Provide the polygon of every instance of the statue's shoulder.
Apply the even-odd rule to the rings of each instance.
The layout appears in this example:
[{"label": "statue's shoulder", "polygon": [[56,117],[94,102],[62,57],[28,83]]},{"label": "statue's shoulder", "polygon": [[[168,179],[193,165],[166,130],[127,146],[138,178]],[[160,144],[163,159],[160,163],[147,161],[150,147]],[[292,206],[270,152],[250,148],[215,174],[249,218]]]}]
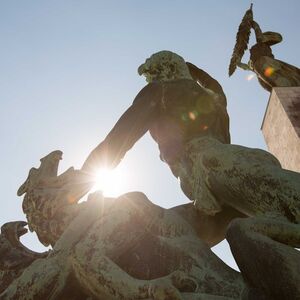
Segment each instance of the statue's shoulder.
[{"label": "statue's shoulder", "polygon": [[164,87],[165,93],[170,94],[175,94],[179,96],[186,95],[193,95],[196,97],[200,95],[208,94],[207,93],[207,89],[203,87],[196,81],[192,79],[177,79],[175,80],[169,81],[165,83],[164,82]]},{"label": "statue's shoulder", "polygon": [[144,88],[142,88],[135,98],[133,102],[134,103],[136,103],[142,101],[152,101],[157,98],[158,100],[162,95],[162,89],[163,91],[162,83],[157,81],[153,81],[155,82],[148,83]]}]

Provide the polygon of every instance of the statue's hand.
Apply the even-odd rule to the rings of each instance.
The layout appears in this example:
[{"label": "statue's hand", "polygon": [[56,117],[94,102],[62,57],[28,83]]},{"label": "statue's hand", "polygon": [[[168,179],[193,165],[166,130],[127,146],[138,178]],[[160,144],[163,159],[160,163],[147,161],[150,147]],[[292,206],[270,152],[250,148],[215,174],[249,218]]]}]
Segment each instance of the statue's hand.
[{"label": "statue's hand", "polygon": [[248,64],[247,64],[240,62],[236,64],[238,65],[237,66],[242,69],[245,70],[250,71],[248,70],[252,70],[251,69]]}]

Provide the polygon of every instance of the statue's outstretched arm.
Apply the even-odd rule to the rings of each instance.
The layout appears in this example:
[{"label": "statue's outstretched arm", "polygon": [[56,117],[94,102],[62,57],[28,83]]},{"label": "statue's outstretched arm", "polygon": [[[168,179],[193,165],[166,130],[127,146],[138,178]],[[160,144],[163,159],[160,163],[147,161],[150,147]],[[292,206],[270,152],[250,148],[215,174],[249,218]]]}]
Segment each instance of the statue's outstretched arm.
[{"label": "statue's outstretched arm", "polygon": [[203,87],[210,89],[214,92],[220,94],[224,94],[222,87],[219,82],[208,74],[208,73],[189,62],[186,62],[187,65],[192,76],[194,80],[198,81]]},{"label": "statue's outstretched arm", "polygon": [[227,103],[226,97],[222,88],[222,87],[219,82],[208,74],[208,73],[189,62],[186,62],[187,65],[189,69],[189,71],[194,80],[200,83],[203,87],[211,90],[218,95],[219,95],[222,105],[226,107]]},{"label": "statue's outstretched arm", "polygon": [[263,41],[263,34],[261,29],[258,23],[253,20],[251,23],[252,23],[252,27],[254,30],[256,38],[256,42],[258,43]]},{"label": "statue's outstretched arm", "polygon": [[99,144],[90,154],[82,166],[82,170],[88,172],[93,172],[100,167],[113,167],[117,166],[126,153],[135,143],[140,138],[146,133],[154,120],[158,115],[158,100],[160,99],[162,91],[160,84],[156,83],[152,83],[144,87],[136,97],[133,103],[125,113],[121,117],[107,136],[104,141]]}]

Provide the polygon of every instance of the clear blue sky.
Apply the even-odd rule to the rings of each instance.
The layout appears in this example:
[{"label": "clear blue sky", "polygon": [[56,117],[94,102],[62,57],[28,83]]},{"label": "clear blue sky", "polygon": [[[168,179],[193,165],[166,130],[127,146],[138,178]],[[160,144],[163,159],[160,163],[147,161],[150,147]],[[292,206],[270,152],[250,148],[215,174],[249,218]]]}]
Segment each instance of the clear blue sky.
[{"label": "clear blue sky", "polygon": [[[145,84],[144,78],[137,76],[137,67],[152,53],[162,50],[171,50],[181,55],[187,60],[206,70],[221,83],[227,96],[231,125],[232,142],[250,147],[265,148],[260,128],[269,95],[259,85],[256,79],[246,81],[247,71],[238,71],[229,79],[227,73],[237,28],[245,11],[250,5],[250,1],[218,0],[202,1],[91,1],[57,1],[9,0],[0,2],[0,35],[1,39],[0,56],[0,130],[1,144],[0,151],[1,179],[0,224],[8,221],[25,219],[20,206],[23,199],[16,197],[16,191],[25,179],[30,168],[39,165],[39,158],[56,149],[60,149],[65,153],[60,172],[71,166],[79,168],[88,154],[106,135],[120,116],[131,103],[138,92]],[[127,175],[127,185],[124,191],[137,190],[143,191],[152,201],[164,207],[170,207],[187,201],[167,166],[159,160],[157,147],[147,134],[127,155],[120,166]],[[284,42],[272,48],[276,57],[291,64],[300,66],[299,47],[299,22],[300,0],[286,1],[264,0],[254,1],[254,16],[264,31],[279,31],[283,36]],[[216,250],[229,264],[233,263],[223,242]],[[42,249],[34,237],[30,235],[24,242],[34,249]]]}]

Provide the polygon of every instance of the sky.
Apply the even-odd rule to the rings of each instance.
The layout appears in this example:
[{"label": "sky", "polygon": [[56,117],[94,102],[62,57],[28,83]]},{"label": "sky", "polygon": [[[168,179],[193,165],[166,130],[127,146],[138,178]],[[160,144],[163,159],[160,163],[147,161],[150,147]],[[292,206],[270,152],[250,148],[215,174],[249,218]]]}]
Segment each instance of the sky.
[{"label": "sky", "polygon": [[[39,159],[55,149],[64,151],[64,158],[60,165],[59,173],[72,166],[79,169],[90,151],[102,141],[124,111],[129,107],[139,90],[145,86],[145,80],[137,74],[137,68],[150,55],[161,50],[171,50],[203,69],[220,82],[227,96],[232,142],[249,147],[267,149],[260,128],[269,95],[258,83],[256,79],[246,80],[251,73],[238,69],[232,77],[228,78],[228,67],[239,23],[252,2],[244,0],[211,1],[187,0],[144,1],[58,0],[47,1],[21,0],[1,0],[0,5],[0,136],[1,140],[0,155],[0,177],[1,187],[0,210],[0,223],[25,219],[21,206],[22,198],[16,196],[16,191],[26,178],[30,167],[39,167]],[[167,208],[188,202],[167,165],[160,161],[157,146],[147,133],[127,154],[117,169],[121,181],[112,188],[120,194],[135,190],[144,192],[153,203]],[[273,47],[275,57],[296,66],[300,66],[299,47],[299,19],[300,1],[263,0],[254,2],[254,17],[264,31],[277,31],[283,35],[283,42]],[[225,241],[212,249],[231,266],[236,267]],[[34,235],[28,233],[22,240],[27,246],[37,251],[43,251],[43,247]],[[243,60],[248,61],[248,52]]]}]

